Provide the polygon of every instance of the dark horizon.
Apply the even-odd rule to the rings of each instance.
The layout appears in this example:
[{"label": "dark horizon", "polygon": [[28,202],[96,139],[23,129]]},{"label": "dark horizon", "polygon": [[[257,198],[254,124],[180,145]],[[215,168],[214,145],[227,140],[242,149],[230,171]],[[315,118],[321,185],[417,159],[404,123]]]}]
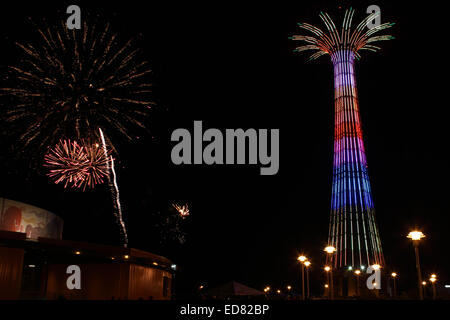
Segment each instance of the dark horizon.
[{"label": "dark horizon", "polygon": [[[109,22],[124,40],[137,35],[136,42],[146,56],[153,70],[154,98],[157,106],[149,122],[151,133],[136,141],[118,141],[118,178],[131,247],[150,251],[173,260],[181,268],[176,280],[180,294],[192,292],[201,284],[210,287],[234,280],[261,290],[267,285],[282,289],[289,284],[298,290],[300,269],[296,259],[301,252],[312,258],[313,293],[320,294],[324,279],[322,268],[325,261],[323,250],[327,242],[331,195],[334,122],[333,70],[329,55],[308,63],[308,55],[291,52],[297,44],[287,38],[299,32],[297,22],[304,22],[323,27],[318,16],[320,11],[329,12],[335,21],[342,21],[344,9],[352,5],[356,9],[355,22],[363,18],[369,2],[321,1],[311,4],[249,5],[222,3],[215,7],[190,4],[179,6],[146,4],[120,5],[78,2],[82,10]],[[378,225],[387,268],[399,273],[399,289],[415,290],[416,284],[413,247],[406,235],[414,228],[420,228],[427,236],[420,246],[422,269],[425,280],[431,272],[438,274],[440,284],[450,283],[450,259],[445,253],[450,242],[445,229],[450,224],[447,180],[450,175],[445,168],[447,132],[447,120],[442,101],[446,101],[444,84],[436,80],[449,64],[436,47],[445,29],[444,11],[437,13],[435,7],[421,8],[379,1],[382,22],[397,23],[389,32],[397,39],[381,43],[379,53],[363,52],[361,60],[355,64],[365,146]],[[17,154],[12,148],[15,144],[3,126],[0,159],[3,169],[0,176],[0,196],[32,204],[54,212],[64,219],[64,239],[113,244],[119,244],[120,237],[114,222],[107,186],[102,186],[92,192],[66,190],[50,181],[36,162],[32,168],[27,153]],[[172,165],[170,134],[175,128],[186,128],[191,131],[195,120],[202,120],[204,128],[256,128],[280,128],[280,169],[276,176],[259,176],[259,165],[243,166]],[[26,18],[55,20],[66,18],[65,8],[72,3],[26,5],[19,3],[5,5],[0,18],[0,36],[4,48],[0,53],[0,67],[18,62],[14,41],[37,40]],[[158,243],[168,231],[159,227],[174,202],[189,204],[191,215],[182,222],[187,242],[181,245],[174,242]]]}]

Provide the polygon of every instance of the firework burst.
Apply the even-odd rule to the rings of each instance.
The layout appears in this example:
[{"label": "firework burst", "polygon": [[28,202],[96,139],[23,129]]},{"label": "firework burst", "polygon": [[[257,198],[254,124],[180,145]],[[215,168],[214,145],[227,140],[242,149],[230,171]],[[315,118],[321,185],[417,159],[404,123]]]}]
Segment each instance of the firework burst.
[{"label": "firework burst", "polygon": [[105,154],[103,149],[98,143],[90,144],[83,141],[79,143],[76,141],[64,140],[60,140],[58,144],[47,153],[44,160],[44,166],[50,171],[46,174],[57,184],[64,183],[64,187],[80,188],[84,190],[88,187],[93,188],[98,184],[102,184],[108,176],[108,168],[111,157]]},{"label": "firework burst", "polygon": [[0,94],[8,98],[8,110],[3,112],[6,121],[16,124],[15,129],[24,147],[34,145],[39,149],[45,146],[54,145],[59,137],[68,136],[77,140],[96,137],[97,128],[102,127],[111,133],[115,133],[132,140],[131,128],[146,129],[144,122],[153,104],[149,97],[151,86],[148,80],[150,70],[147,62],[140,59],[140,51],[134,48],[132,39],[121,45],[117,35],[112,32],[109,23],[103,29],[95,25],[90,26],[85,22],[81,30],[68,30],[63,22],[59,25],[51,28],[37,28],[40,40],[36,43],[16,43],[23,56],[20,66],[9,66],[5,86],[0,89]]},{"label": "firework burst", "polygon": [[184,218],[190,215],[190,212],[187,204],[182,206],[180,206],[176,204],[172,204],[173,207],[175,208],[182,218]]}]

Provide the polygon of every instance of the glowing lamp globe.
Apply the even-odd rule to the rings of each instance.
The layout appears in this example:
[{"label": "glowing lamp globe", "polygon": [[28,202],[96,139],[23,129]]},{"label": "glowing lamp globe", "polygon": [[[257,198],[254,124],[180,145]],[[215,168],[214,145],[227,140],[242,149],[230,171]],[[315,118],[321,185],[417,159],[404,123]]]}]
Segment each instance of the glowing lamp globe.
[{"label": "glowing lamp globe", "polygon": [[334,253],[336,250],[336,248],[332,246],[329,246],[325,247],[324,251],[330,254]]},{"label": "glowing lamp globe", "polygon": [[417,231],[418,230],[414,231],[411,231],[408,235],[407,237],[414,241],[418,241],[425,237],[425,236],[421,231]]}]

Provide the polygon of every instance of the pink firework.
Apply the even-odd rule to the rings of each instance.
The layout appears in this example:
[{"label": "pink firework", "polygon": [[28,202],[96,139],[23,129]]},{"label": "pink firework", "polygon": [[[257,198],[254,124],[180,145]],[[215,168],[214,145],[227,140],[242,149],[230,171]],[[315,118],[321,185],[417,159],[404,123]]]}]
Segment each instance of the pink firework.
[{"label": "pink firework", "polygon": [[111,161],[111,157],[107,153],[106,157],[102,147],[97,143],[93,144],[84,146],[84,150],[86,155],[86,160],[84,164],[84,169],[86,173],[85,185],[89,186],[91,188],[98,184],[103,184],[106,177],[108,177],[108,166]]},{"label": "pink firework", "polygon": [[104,151],[99,144],[90,144],[83,141],[81,144],[76,141],[66,140],[60,140],[56,146],[48,152],[44,159],[44,164],[49,170],[48,176],[57,184],[64,183],[64,187],[81,188],[84,190],[88,187],[93,189],[97,184],[101,184],[108,175],[108,164],[110,161],[110,157],[105,155]]}]

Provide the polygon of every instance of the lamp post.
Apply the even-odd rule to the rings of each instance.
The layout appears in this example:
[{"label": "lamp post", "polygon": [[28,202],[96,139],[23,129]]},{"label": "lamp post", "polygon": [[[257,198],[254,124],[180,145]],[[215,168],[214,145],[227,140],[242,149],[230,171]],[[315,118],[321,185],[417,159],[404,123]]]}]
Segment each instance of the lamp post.
[{"label": "lamp post", "polygon": [[420,231],[415,230],[410,232],[407,237],[411,239],[413,242],[415,252],[416,262],[416,266],[418,277],[419,298],[422,300],[424,299],[423,295],[422,280],[421,270],[420,267],[419,250],[418,248],[420,240],[426,236]]},{"label": "lamp post", "polygon": [[307,259],[306,256],[302,255],[300,255],[297,260],[300,261],[301,266],[302,280],[302,299],[305,300],[305,296],[304,273],[304,267],[305,269],[304,263]]},{"label": "lamp post", "polygon": [[432,285],[433,299],[434,301],[436,298],[436,288],[435,283],[437,280],[436,275],[434,274],[432,274],[429,280],[430,281]]},{"label": "lamp post", "polygon": [[326,246],[324,250],[330,257],[330,262],[331,266],[329,272],[330,270],[330,284],[331,300],[334,300],[334,294],[333,275],[332,267],[333,259],[333,255],[336,251],[336,248],[332,246]]},{"label": "lamp post", "polygon": [[331,267],[329,266],[325,266],[324,269],[326,271],[326,275],[327,281],[326,287],[328,291],[327,294],[328,292],[328,298],[331,299],[331,289],[330,276],[329,274],[331,270]]},{"label": "lamp post", "polygon": [[308,300],[310,297],[309,279],[309,267],[311,264],[311,262],[309,261],[305,261],[304,264],[306,268],[306,278],[307,288],[307,292],[306,296]]},{"label": "lamp post", "polygon": [[396,290],[397,292],[396,285],[396,280],[397,274],[396,272],[392,272],[391,275],[391,276],[393,280],[393,296],[395,299],[396,295]]},{"label": "lamp post", "polygon": [[360,294],[359,289],[360,291],[359,286],[359,279],[361,272],[360,270],[355,270],[354,272],[356,276],[356,295],[359,296]]},{"label": "lamp post", "polygon": [[[378,299],[379,297],[379,290],[378,288],[382,287],[380,286],[377,287],[377,285],[382,285],[380,284],[374,283],[375,294]],[[375,264],[371,266],[372,268],[375,272],[379,270],[380,270],[381,266],[379,264]]]},{"label": "lamp post", "polygon": [[287,287],[286,287],[288,291],[288,298],[291,299],[292,298],[291,289],[292,291],[292,286],[291,285],[287,285]]}]

